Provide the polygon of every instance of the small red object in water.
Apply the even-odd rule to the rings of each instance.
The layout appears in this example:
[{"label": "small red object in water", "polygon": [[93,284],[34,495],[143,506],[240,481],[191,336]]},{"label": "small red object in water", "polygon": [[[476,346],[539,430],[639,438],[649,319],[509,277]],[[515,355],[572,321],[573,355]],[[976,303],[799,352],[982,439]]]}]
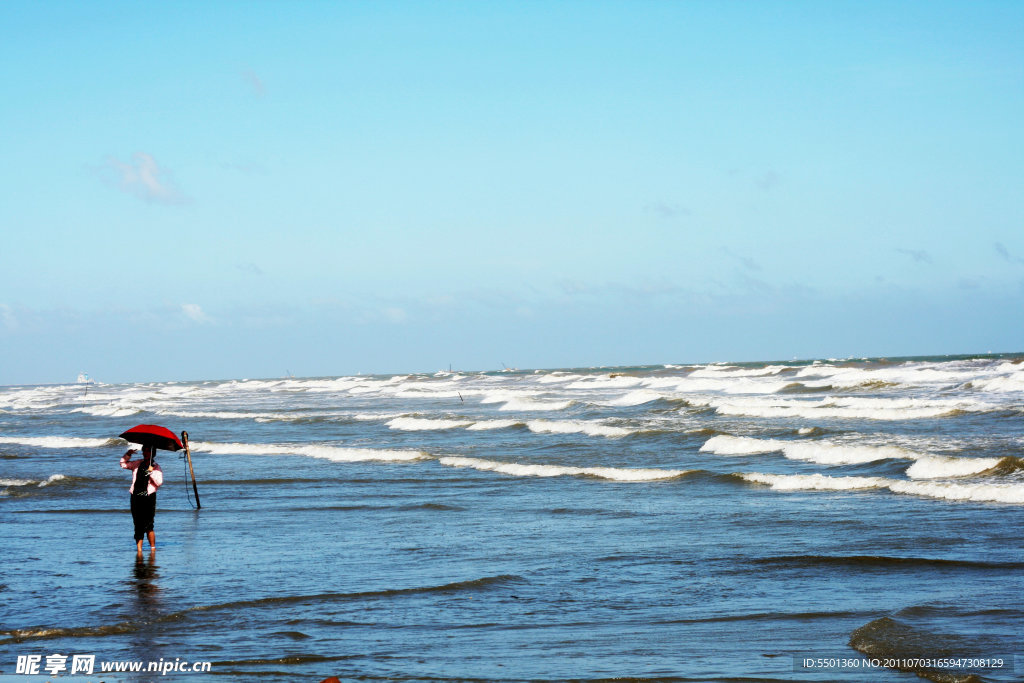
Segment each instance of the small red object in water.
[{"label": "small red object in water", "polygon": [[118,435],[127,441],[170,451],[176,451],[183,448],[182,443],[174,433],[163,426],[140,424]]}]

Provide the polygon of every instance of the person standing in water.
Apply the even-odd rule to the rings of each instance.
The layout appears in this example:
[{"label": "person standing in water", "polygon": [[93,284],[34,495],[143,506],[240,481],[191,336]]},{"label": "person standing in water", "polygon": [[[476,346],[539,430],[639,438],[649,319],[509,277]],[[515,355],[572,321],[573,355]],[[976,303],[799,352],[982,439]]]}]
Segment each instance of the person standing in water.
[{"label": "person standing in water", "polygon": [[163,471],[155,461],[155,448],[151,446],[143,446],[143,456],[141,460],[130,460],[131,456],[136,453],[136,449],[129,449],[120,459],[120,468],[132,470],[132,482],[130,488],[130,505],[134,526],[134,536],[137,546],[137,552],[141,555],[144,536],[148,536],[151,551],[155,550],[155,539],[154,524],[156,504],[156,492],[163,482]]}]

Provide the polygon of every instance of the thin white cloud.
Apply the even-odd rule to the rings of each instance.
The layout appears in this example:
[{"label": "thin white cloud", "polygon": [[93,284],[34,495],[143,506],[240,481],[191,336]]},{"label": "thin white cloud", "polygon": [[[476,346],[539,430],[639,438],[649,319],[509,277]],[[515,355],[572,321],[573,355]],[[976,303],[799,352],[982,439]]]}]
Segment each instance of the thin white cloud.
[{"label": "thin white cloud", "polygon": [[403,308],[397,307],[387,307],[381,311],[387,321],[396,324],[404,323],[407,319],[407,313]]},{"label": "thin white cloud", "polygon": [[191,320],[197,323],[203,324],[212,322],[212,318],[207,315],[198,304],[187,303],[181,305],[181,310],[184,315]]},{"label": "thin white cloud", "polygon": [[265,93],[265,87],[262,81],[256,73],[252,69],[246,68],[241,73],[242,77],[257,97],[262,97]]},{"label": "thin white cloud", "polygon": [[186,201],[186,197],[172,180],[168,171],[160,167],[152,155],[142,152],[137,152],[131,156],[131,162],[123,162],[114,157],[106,157],[106,169],[116,174],[115,180],[122,191],[135,196],[145,201],[167,204],[181,204]]},{"label": "thin white cloud", "polygon": [[0,304],[0,324],[4,329],[11,330],[18,329],[19,323],[11,307],[6,304]]},{"label": "thin white cloud", "polygon": [[932,263],[932,259],[929,253],[924,250],[917,250],[900,248],[895,251],[910,257],[915,263]]},{"label": "thin white cloud", "polygon": [[516,315],[523,318],[530,318],[534,317],[534,312],[532,308],[528,306],[523,306],[521,305],[516,307],[515,312]]}]

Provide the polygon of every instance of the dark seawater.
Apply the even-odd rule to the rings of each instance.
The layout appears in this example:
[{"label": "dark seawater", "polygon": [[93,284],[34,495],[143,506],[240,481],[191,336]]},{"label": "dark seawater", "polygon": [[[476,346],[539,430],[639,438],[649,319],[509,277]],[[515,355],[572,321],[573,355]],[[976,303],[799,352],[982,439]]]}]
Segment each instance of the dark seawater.
[{"label": "dark seawater", "polygon": [[[553,371],[0,388],[0,519],[3,535],[0,587],[0,678],[17,682],[55,679],[15,674],[18,655],[95,654],[97,660],[210,661],[211,673],[61,675],[60,680],[322,680],[477,680],[914,681],[1018,681],[1024,679],[1024,548],[1024,366],[1017,355],[586,369]],[[115,435],[138,423],[158,423],[190,434],[203,509],[193,510],[183,459],[161,451],[166,480],[158,495],[157,553],[136,558],[128,504],[129,475],[116,464],[126,445]],[[870,659],[1003,658],[1005,667],[869,666]],[[845,668],[807,668],[803,660],[846,660]]]}]

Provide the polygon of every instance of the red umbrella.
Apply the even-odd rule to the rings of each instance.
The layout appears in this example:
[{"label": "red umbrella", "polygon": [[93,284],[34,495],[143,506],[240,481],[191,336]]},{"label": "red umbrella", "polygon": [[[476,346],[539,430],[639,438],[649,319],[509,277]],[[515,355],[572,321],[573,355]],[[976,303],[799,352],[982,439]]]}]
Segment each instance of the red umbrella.
[{"label": "red umbrella", "polygon": [[130,442],[151,446],[161,450],[176,451],[183,448],[182,443],[173,432],[161,426],[140,424],[122,433],[120,437]]}]

